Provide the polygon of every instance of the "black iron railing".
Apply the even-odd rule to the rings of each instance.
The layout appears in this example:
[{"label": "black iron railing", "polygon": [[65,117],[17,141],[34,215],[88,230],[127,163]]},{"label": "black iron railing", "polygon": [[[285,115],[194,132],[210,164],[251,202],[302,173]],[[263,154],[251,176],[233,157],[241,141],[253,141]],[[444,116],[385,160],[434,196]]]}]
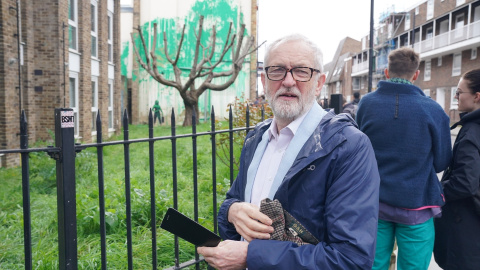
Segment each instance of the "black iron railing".
[{"label": "black iron railing", "polygon": [[[234,180],[234,142],[233,137],[235,132],[247,132],[251,129],[250,124],[250,113],[247,105],[245,127],[233,127],[232,108],[229,114],[229,129],[216,131],[215,126],[215,113],[213,107],[211,111],[211,123],[210,131],[198,133],[196,129],[196,115],[192,115],[192,134],[177,135],[174,110],[171,115],[171,136],[154,137],[153,130],[153,117],[150,111],[148,124],[149,134],[148,138],[134,139],[129,139],[128,116],[125,110],[123,117],[123,140],[103,142],[101,116],[97,113],[96,126],[97,134],[96,143],[86,144],[75,144],[74,131],[74,121],[72,109],[55,109],[55,145],[44,148],[28,148],[28,138],[27,121],[24,111],[21,115],[20,149],[0,150],[0,154],[20,153],[22,164],[22,182],[23,204],[25,269],[32,269],[32,250],[29,173],[29,159],[28,154],[32,152],[45,152],[56,161],[57,189],[58,233],[59,269],[78,269],[76,212],[75,163],[76,153],[88,148],[96,148],[97,156],[99,199],[100,225],[101,269],[107,269],[107,250],[105,212],[104,160],[103,148],[115,145],[123,145],[124,152],[126,226],[126,236],[128,264],[128,269],[133,269],[132,232],[131,182],[130,167],[130,144],[149,142],[150,193],[151,199],[150,203],[152,243],[152,269],[157,269],[157,249],[155,195],[154,144],[158,141],[170,141],[172,150],[172,165],[173,207],[178,210],[177,147],[177,139],[192,138],[192,150],[193,166],[192,171],[194,199],[194,219],[198,222],[198,197],[197,138],[201,136],[210,136],[212,152],[212,195],[214,231],[217,232],[217,228],[216,151],[216,136],[225,133],[229,135],[230,183]],[[192,260],[184,262],[179,262],[179,242],[176,236],[174,240],[175,258],[170,269],[180,269],[193,265],[199,270],[199,263],[204,260],[196,253]],[[264,111],[262,107],[261,114],[263,121]]]}]

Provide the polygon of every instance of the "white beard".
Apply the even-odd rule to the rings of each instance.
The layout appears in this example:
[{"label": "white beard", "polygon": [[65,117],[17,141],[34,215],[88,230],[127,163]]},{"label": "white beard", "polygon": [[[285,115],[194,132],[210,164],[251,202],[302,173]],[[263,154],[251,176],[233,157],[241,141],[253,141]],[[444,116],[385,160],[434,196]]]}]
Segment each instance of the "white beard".
[{"label": "white beard", "polygon": [[[291,122],[301,116],[309,110],[315,100],[315,91],[313,88],[302,96],[301,92],[296,87],[288,88],[282,87],[276,92],[274,97],[272,97],[270,91],[266,85],[266,92],[265,90],[266,97],[271,107],[275,117],[283,121]],[[293,101],[286,101],[277,98],[281,95],[285,94],[290,93],[296,95],[297,99]]]}]

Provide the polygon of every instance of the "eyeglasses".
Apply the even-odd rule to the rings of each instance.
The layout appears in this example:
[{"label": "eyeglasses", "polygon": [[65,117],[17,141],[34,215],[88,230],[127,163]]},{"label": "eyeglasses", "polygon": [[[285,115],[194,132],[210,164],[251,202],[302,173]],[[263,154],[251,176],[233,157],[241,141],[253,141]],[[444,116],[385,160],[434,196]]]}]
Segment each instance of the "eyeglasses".
[{"label": "eyeglasses", "polygon": [[265,67],[266,74],[268,79],[274,81],[280,81],[284,80],[289,71],[292,75],[293,79],[300,82],[308,82],[312,78],[313,72],[320,72],[320,70],[308,67],[296,67],[289,69],[279,66],[267,66],[269,67]]},{"label": "eyeglasses", "polygon": [[471,92],[461,91],[456,91],[455,93],[455,97],[459,97],[460,94],[465,93],[469,93]]}]

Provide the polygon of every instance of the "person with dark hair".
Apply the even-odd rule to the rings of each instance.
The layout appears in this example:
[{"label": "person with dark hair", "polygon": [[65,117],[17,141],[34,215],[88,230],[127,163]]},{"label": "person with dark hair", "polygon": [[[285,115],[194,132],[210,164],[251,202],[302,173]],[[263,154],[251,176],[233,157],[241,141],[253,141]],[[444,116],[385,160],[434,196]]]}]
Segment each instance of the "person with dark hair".
[{"label": "person with dark hair", "polygon": [[351,103],[355,105],[357,105],[360,101],[360,92],[354,92],[353,97],[354,95],[354,99]]},{"label": "person with dark hair", "polygon": [[[210,265],[218,269],[274,269],[278,270],[305,269],[372,269],[377,225],[379,176],[373,150],[367,136],[358,130],[354,121],[344,114],[336,115],[332,112],[326,112],[315,102],[325,81],[322,64],[322,53],[316,45],[302,35],[290,35],[272,42],[265,53],[265,70],[261,75],[266,97],[275,116],[259,124],[247,134],[241,154],[239,173],[220,208],[218,216],[219,235],[225,240],[216,247],[197,247],[198,251]],[[275,218],[267,212],[289,213]],[[294,236],[308,238],[315,241],[299,241]],[[295,219],[296,226],[288,226],[290,217]],[[284,228],[283,233],[276,228]],[[280,221],[282,226],[275,226]]]},{"label": "person with dark hair", "polygon": [[462,126],[456,138],[453,148],[453,157],[448,168],[444,173],[441,181],[444,191],[446,203],[442,208],[442,217],[435,220],[435,239],[434,254],[435,260],[440,267],[447,270],[459,269],[466,270],[476,270],[480,268],[480,148],[480,69],[475,69],[465,73],[459,81],[455,96],[458,101],[458,110],[464,112],[460,114],[461,120],[453,125],[451,129]]},{"label": "person with dark hair", "polygon": [[449,127],[449,118],[439,104],[425,95],[423,91],[412,83],[419,77],[419,55],[413,49],[404,47],[390,52],[388,59],[388,68],[384,70],[387,81],[379,81],[377,90],[364,96],[359,103],[356,120],[360,128],[370,139],[374,149],[380,175],[380,204],[375,261],[372,269],[388,270],[395,239],[398,247],[398,259],[397,270],[411,269],[428,269],[432,256],[435,232],[433,218],[439,214],[444,203],[442,187],[436,175],[446,169],[451,159],[451,137]]},{"label": "person with dark hair", "polygon": [[345,98],[346,97],[342,96],[343,103],[342,112],[351,115],[351,116],[354,120],[356,116],[356,112],[358,108],[358,106],[357,104],[353,102],[347,103]]}]

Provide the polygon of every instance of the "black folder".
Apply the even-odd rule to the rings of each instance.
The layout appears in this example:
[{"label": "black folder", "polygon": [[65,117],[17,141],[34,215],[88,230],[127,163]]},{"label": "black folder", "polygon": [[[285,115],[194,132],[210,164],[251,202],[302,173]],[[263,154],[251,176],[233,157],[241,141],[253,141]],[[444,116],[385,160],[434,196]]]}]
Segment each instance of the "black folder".
[{"label": "black folder", "polygon": [[173,208],[169,208],[166,213],[160,227],[195,245],[200,246],[215,247],[220,243],[221,239],[219,236],[214,233],[193,220],[184,215]]}]

